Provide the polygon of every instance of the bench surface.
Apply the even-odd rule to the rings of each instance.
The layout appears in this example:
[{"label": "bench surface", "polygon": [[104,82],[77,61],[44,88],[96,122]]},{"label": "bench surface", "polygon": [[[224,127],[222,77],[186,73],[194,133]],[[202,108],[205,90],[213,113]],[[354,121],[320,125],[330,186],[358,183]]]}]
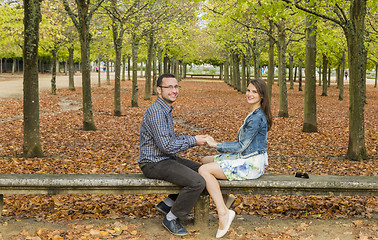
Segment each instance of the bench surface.
[{"label": "bench surface", "polygon": [[190,78],[197,77],[212,77],[212,78],[216,77],[220,78],[220,75],[218,74],[188,74],[192,77]]},{"label": "bench surface", "polygon": [[[31,174],[0,174],[0,194],[159,194],[178,193],[181,187],[165,181],[153,179],[149,179],[140,174]],[[341,176],[319,175],[310,175],[310,179],[297,178],[292,175],[270,175],[266,174],[258,179],[242,181],[235,181],[219,180],[223,193],[248,194],[260,194],[275,195],[279,194],[290,195],[314,195],[349,196],[378,196],[378,176]]]}]

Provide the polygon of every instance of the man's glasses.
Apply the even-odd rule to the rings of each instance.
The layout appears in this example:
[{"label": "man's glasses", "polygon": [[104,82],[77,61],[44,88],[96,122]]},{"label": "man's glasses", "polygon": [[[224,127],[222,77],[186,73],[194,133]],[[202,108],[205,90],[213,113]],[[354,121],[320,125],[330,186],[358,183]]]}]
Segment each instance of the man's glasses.
[{"label": "man's glasses", "polygon": [[174,86],[170,85],[168,86],[160,86],[158,87],[165,88],[171,90],[176,89],[177,90],[181,88],[181,86],[177,85]]}]

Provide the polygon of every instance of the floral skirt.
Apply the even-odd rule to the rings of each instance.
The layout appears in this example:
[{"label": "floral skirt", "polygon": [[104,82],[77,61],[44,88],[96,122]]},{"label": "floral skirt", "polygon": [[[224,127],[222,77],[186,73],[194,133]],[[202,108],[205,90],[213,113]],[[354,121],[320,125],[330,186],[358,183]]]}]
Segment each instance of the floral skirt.
[{"label": "floral skirt", "polygon": [[246,158],[242,158],[237,154],[229,153],[231,154],[220,154],[214,156],[214,162],[218,162],[228,180],[232,181],[235,180],[245,180],[256,179],[264,174],[265,166],[268,165],[268,157],[267,153],[260,154],[250,157]]}]

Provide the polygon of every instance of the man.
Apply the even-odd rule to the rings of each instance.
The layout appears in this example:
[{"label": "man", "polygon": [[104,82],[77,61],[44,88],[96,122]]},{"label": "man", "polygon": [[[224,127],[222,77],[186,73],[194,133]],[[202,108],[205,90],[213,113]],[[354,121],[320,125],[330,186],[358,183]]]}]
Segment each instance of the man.
[{"label": "man", "polygon": [[205,144],[207,135],[187,136],[179,136],[174,131],[172,113],[173,107],[172,105],[177,99],[180,87],[174,75],[170,74],[162,74],[157,81],[157,86],[158,98],[146,111],[144,115],[140,130],[140,156],[138,160],[139,165],[144,175],[149,178],[165,180],[183,187],[179,194],[172,194],[157,205],[157,210],[165,214],[163,221],[163,226],[174,235],[182,236],[188,233],[186,229],[181,224],[179,219],[184,217],[190,212],[206,185],[205,180],[198,173],[199,163],[176,156],[176,153],[184,151],[192,147]]}]

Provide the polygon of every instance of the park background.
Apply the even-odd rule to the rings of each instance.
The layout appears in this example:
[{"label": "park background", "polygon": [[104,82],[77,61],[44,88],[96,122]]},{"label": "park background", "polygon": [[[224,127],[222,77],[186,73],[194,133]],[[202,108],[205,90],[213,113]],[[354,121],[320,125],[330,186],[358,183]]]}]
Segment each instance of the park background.
[{"label": "park background", "polygon": [[[0,101],[1,115],[0,150],[2,173],[140,173],[137,163],[140,122],[145,110],[156,98],[153,91],[154,81],[160,72],[173,72],[179,77],[182,90],[174,112],[176,130],[181,134],[207,133],[222,141],[233,141],[244,118],[248,113],[244,93],[247,79],[257,77],[266,79],[270,87],[275,126],[269,134],[269,149],[270,163],[266,173],[277,174],[293,174],[298,171],[320,174],[377,176],[377,102],[376,37],[377,15],[372,1],[367,1],[366,24],[363,29],[362,53],[366,53],[360,64],[365,66],[362,77],[353,72],[350,44],[345,37],[349,32],[339,27],[341,23],[316,19],[317,34],[308,33],[311,25],[305,24],[309,16],[282,1],[230,1],[226,3],[214,1],[201,2],[117,1],[93,1],[87,11],[90,17],[90,53],[86,45],[80,20],[75,13],[79,9],[73,2],[64,8],[62,4],[69,1],[43,1],[37,56],[31,61],[23,57],[22,50],[29,49],[23,41],[28,35],[23,33],[23,4],[16,1],[5,1],[1,4],[2,16],[1,53],[2,59],[0,81],[12,89],[13,83],[23,82],[23,97],[5,98]],[[6,196],[1,234],[7,236],[6,227],[26,219],[34,221],[66,223],[62,229],[53,230],[40,227],[16,233],[15,239],[38,238],[74,239],[78,236],[105,238],[166,238],[164,229],[151,227],[155,232],[146,231],[143,220],[133,224],[127,220],[161,219],[153,207],[163,196],[123,196]],[[377,226],[377,202],[375,197],[238,196],[234,208],[241,217],[228,237],[235,238],[242,232],[245,238],[318,239],[320,232],[310,229],[312,222],[319,219],[335,224],[339,228],[320,226],[333,239],[374,239]],[[350,141],[350,114],[352,101],[362,102],[363,131],[357,134],[362,137],[366,155],[353,162],[347,154]],[[269,230],[270,223],[261,227],[257,222],[272,219],[293,219],[302,221]],[[183,153],[183,157],[198,160],[203,156],[216,153],[205,147],[198,147]],[[345,15],[358,1],[337,1],[335,5]],[[312,132],[304,131],[304,125],[308,125],[304,109],[316,105],[310,120]],[[31,93],[39,92],[43,79],[49,79],[49,90],[36,95]],[[24,128],[34,128],[38,122],[38,135],[25,136]],[[76,222],[87,219],[113,220],[96,224]],[[316,54],[306,58],[315,48],[307,41],[315,36],[316,42]],[[201,233],[193,229],[188,238],[201,238]],[[30,126],[25,123],[25,116],[35,119]],[[113,48],[121,41],[123,45],[120,53]],[[207,67],[204,71],[194,70],[194,66]],[[196,74],[205,74],[206,79],[197,79]],[[39,1],[31,1],[31,6],[38,7]],[[83,103],[90,103],[90,109],[83,108]],[[113,37],[123,31],[124,38]],[[25,103],[34,103],[25,111]],[[268,48],[271,39],[276,47]],[[345,24],[352,20],[344,15]],[[362,94],[356,96],[355,89],[359,89]],[[217,73],[222,80],[213,79]],[[312,89],[309,102],[305,100]],[[333,14],[326,11],[319,14]],[[350,74],[346,79],[345,70]]]}]

